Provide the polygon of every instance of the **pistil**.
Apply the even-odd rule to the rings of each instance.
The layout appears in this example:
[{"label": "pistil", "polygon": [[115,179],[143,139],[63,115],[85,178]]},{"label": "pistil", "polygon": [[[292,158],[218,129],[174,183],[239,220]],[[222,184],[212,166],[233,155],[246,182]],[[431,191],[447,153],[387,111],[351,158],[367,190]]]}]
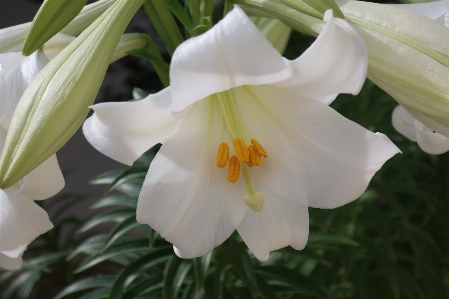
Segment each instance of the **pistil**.
[{"label": "pistil", "polygon": [[[249,174],[248,167],[259,166],[262,162],[262,157],[267,158],[268,156],[261,144],[254,138],[250,139],[238,112],[236,103],[231,90],[229,91],[215,94],[215,97],[230,138],[233,142],[232,150],[226,142],[222,142],[218,148],[216,163],[217,167],[222,168],[228,166],[228,172],[227,177],[228,181],[233,183],[237,182],[241,173],[242,173],[248,194],[243,199],[244,203],[256,212],[262,211],[264,200],[264,194],[260,192],[255,192]],[[252,145],[247,145],[245,139],[250,141]]]}]

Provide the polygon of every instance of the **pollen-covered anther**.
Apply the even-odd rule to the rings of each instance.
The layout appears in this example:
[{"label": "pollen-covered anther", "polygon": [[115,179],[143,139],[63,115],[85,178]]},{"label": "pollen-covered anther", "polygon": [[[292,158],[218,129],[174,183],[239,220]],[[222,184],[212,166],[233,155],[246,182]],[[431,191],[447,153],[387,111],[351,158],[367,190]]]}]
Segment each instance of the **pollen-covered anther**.
[{"label": "pollen-covered anther", "polygon": [[240,138],[235,138],[233,142],[237,157],[239,162],[245,163],[248,162],[249,158],[249,154],[248,149],[244,141]]},{"label": "pollen-covered anther", "polygon": [[237,156],[232,156],[229,161],[228,172],[228,181],[234,183],[238,181],[240,173],[240,164],[238,160]]},{"label": "pollen-covered anther", "polygon": [[219,168],[223,168],[227,165],[229,158],[230,152],[228,144],[225,142],[224,142],[219,145],[218,150],[216,162],[216,164]]},{"label": "pollen-covered anther", "polygon": [[265,157],[263,158],[268,158],[268,156],[266,152],[263,147],[262,147],[258,141],[253,138],[252,140],[251,138],[251,142],[252,144],[256,149],[260,156]]},{"label": "pollen-covered anther", "polygon": [[258,152],[255,146],[251,145],[248,147],[249,157],[248,166],[251,167],[254,165],[259,166],[262,162],[262,158]]}]

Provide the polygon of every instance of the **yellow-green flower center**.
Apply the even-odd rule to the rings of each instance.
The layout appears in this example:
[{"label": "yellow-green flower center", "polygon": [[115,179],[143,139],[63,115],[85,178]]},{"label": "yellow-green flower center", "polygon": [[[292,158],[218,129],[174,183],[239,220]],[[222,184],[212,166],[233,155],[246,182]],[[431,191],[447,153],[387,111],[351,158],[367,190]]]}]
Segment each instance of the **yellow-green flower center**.
[{"label": "yellow-green flower center", "polygon": [[263,193],[259,192],[255,192],[249,174],[248,167],[259,166],[262,162],[262,157],[267,158],[268,156],[265,150],[262,146],[255,138],[251,138],[244,126],[236,104],[232,89],[227,91],[211,95],[218,105],[221,117],[227,132],[229,135],[229,140],[233,140],[233,146],[231,149],[227,142],[222,142],[218,147],[216,162],[217,167],[224,168],[228,165],[228,171],[227,180],[233,183],[237,182],[242,172],[248,194],[244,198],[244,203],[257,212],[262,210],[264,199]]}]

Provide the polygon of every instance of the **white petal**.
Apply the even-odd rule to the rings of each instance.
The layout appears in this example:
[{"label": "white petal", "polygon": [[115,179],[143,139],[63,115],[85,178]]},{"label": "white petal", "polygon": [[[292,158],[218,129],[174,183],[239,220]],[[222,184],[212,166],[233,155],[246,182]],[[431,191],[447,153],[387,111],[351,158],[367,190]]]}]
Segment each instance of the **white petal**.
[{"label": "white petal", "polygon": [[23,263],[22,258],[23,253],[19,256],[16,258],[11,258],[1,253],[0,254],[0,268],[2,268],[8,270],[17,270],[21,268]]},{"label": "white petal", "polygon": [[445,126],[433,119],[421,113],[416,110],[412,109],[409,107],[407,107],[407,111],[418,121],[427,127],[436,132],[440,134],[449,138],[449,128]]},{"label": "white petal", "polygon": [[326,104],[330,104],[336,97],[340,93],[345,93],[358,94],[365,80],[367,69],[368,57],[368,53],[364,42],[360,35],[344,20],[333,18],[331,11],[327,11],[325,15],[326,24],[323,30],[312,45],[296,60],[289,62],[293,71],[293,76],[287,81],[276,84],[288,88],[299,94],[314,98],[319,100]]},{"label": "white petal", "polygon": [[25,58],[25,56],[22,56],[20,52],[12,52],[8,53],[0,53],[0,64],[3,70],[5,78],[9,77],[13,71],[17,69]]},{"label": "white petal", "polygon": [[60,33],[59,33],[54,36],[48,41],[44,45],[43,49],[45,54],[48,59],[48,60],[52,60],[57,55],[67,46],[75,39],[75,37],[68,35]]},{"label": "white petal", "polygon": [[448,7],[448,1],[437,1],[425,3],[406,4],[402,4],[392,5],[400,8],[409,10],[426,17],[434,20],[439,23],[447,25],[445,23],[445,19]]},{"label": "white petal", "polygon": [[256,213],[250,209],[237,229],[240,235],[250,250],[259,260],[263,261],[267,259],[270,252],[290,245],[297,250],[303,249],[307,243],[309,228],[308,208],[289,200],[283,199],[264,186],[257,186],[265,195],[265,201],[262,211]]},{"label": "white petal", "polygon": [[33,241],[35,238],[51,229],[53,226],[48,217],[47,213],[32,200],[21,194],[9,195],[2,191],[0,191],[0,252],[4,253],[7,252],[11,253],[14,252],[18,255],[9,257],[16,257],[24,250],[26,245]]},{"label": "white petal", "polygon": [[173,56],[170,68],[171,93],[173,98],[172,111],[177,112],[181,111],[193,103],[215,93],[227,90],[233,87],[244,85],[255,85],[276,82],[285,79],[290,76],[290,72],[281,56],[266,39],[253,23],[239,7],[235,6],[232,11],[209,31],[197,37],[190,39],[179,46]]},{"label": "white petal", "polygon": [[417,121],[415,121],[416,131],[417,142],[421,149],[425,152],[429,154],[437,155],[442,154],[449,151],[449,138],[434,132]]},{"label": "white petal", "polygon": [[16,192],[23,194],[32,199],[37,200],[41,200],[46,199],[56,194],[63,189],[65,184],[63,176],[57,160],[56,154],[54,154],[35,169],[23,178],[21,184],[20,189]]},{"label": "white petal", "polygon": [[83,131],[86,138],[95,148],[107,156],[124,164],[130,165],[146,151],[156,144],[163,142],[174,133],[181,120],[172,117],[170,106],[171,101],[169,87],[162,91],[139,101],[114,103],[104,103],[91,106],[95,113],[91,117],[86,120],[83,126]]},{"label": "white petal", "polygon": [[217,127],[220,123],[217,119],[217,111],[210,104],[210,100],[204,99],[193,106],[175,134],[164,143],[151,165],[138,200],[137,215],[137,222],[148,224],[176,247],[176,253],[185,258],[192,258],[204,255],[227,239],[241,222],[248,208],[243,202],[243,198],[246,194],[244,183],[240,180],[234,184],[227,181],[227,169],[218,168],[215,164],[218,145],[223,141]]},{"label": "white petal", "polygon": [[[5,97],[1,102],[2,107],[2,111],[6,119],[10,121],[20,99],[24,91],[39,72],[48,62],[48,60],[42,51],[37,51],[25,58],[19,66],[8,75],[6,75],[6,79],[5,86],[6,86]],[[1,54],[1,55],[12,54],[12,53]]]},{"label": "white petal", "polygon": [[416,141],[416,135],[415,131],[416,131],[414,124],[414,118],[400,105],[399,105],[393,110],[392,117],[392,122],[393,126],[396,130],[396,131],[400,133],[412,141]]},{"label": "white petal", "polygon": [[[279,196],[307,206],[323,208],[334,208],[345,204],[356,199],[363,193],[372,177],[388,159],[400,151],[384,134],[370,132],[359,125],[345,118],[326,105],[318,101],[301,97],[282,89],[271,86],[258,86],[252,88],[246,87],[236,90],[237,104],[242,112],[243,121],[250,135],[261,143],[268,153],[268,158],[263,160],[262,166],[254,167],[250,171]],[[245,92],[252,92],[252,100],[248,98]]]}]

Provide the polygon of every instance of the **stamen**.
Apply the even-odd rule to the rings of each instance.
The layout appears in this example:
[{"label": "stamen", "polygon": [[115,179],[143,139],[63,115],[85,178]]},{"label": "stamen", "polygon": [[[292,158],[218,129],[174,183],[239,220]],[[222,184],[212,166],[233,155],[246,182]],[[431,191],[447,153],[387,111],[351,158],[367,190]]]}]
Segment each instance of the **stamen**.
[{"label": "stamen", "polygon": [[239,162],[245,163],[248,162],[249,158],[249,154],[248,149],[244,141],[240,138],[235,138],[233,143],[235,148],[237,157]]},{"label": "stamen", "polygon": [[240,164],[238,160],[237,156],[232,156],[229,161],[228,174],[228,181],[235,183],[239,179],[240,171]]},{"label": "stamen", "polygon": [[224,142],[219,145],[218,150],[216,164],[219,168],[223,168],[227,165],[229,158],[230,152],[228,144],[225,142]]},{"label": "stamen", "polygon": [[251,167],[254,165],[258,166],[259,165],[262,163],[262,159],[255,146],[251,145],[248,147],[249,157],[248,166]]},{"label": "stamen", "polygon": [[256,149],[260,156],[265,157],[263,158],[267,158],[268,156],[266,152],[262,146],[261,146],[257,140],[253,139],[251,139],[251,142],[252,144]]}]

